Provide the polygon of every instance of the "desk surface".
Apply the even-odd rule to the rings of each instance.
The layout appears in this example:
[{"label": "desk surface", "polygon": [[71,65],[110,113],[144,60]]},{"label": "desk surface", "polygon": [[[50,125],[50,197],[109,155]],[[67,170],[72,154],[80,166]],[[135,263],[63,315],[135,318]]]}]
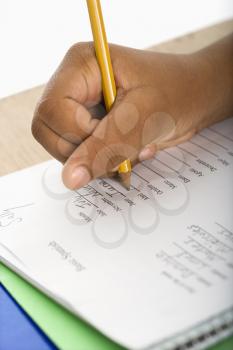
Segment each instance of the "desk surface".
[{"label": "desk surface", "polygon": [[[0,165],[0,176],[38,163],[50,159],[49,155],[33,138],[30,131],[33,112],[36,104],[42,92],[44,86],[40,86],[29,90],[0,100]],[[185,36],[159,45],[152,48],[152,49],[160,52],[187,53],[195,51],[219,39],[233,31],[233,19]]]}]

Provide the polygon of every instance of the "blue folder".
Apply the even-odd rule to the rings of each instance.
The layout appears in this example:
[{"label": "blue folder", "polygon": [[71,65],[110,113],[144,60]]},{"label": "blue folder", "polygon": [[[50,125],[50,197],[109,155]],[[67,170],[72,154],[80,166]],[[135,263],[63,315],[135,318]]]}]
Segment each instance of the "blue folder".
[{"label": "blue folder", "polygon": [[57,349],[53,344],[47,337],[37,326],[10,295],[6,290],[0,282],[0,350],[53,350]]}]

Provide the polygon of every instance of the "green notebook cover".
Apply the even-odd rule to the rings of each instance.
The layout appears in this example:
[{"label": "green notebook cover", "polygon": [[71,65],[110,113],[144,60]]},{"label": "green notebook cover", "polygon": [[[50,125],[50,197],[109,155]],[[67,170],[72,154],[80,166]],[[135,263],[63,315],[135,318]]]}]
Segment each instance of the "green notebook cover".
[{"label": "green notebook cover", "polygon": [[[124,348],[116,344],[79,318],[63,308],[54,301],[42,293],[27,282],[4,265],[0,263],[0,281],[15,299],[38,325],[60,350],[124,350]],[[210,348],[213,350],[233,350],[233,337],[232,337]]]}]

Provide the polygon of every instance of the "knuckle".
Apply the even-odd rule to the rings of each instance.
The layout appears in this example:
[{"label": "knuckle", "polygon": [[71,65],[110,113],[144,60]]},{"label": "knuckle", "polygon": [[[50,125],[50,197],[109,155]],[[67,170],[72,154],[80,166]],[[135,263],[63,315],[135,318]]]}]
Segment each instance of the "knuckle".
[{"label": "knuckle", "polygon": [[83,48],[85,44],[84,42],[77,42],[79,43],[75,43],[72,45],[71,46],[68,50],[67,52],[68,56],[70,54],[75,54]]},{"label": "knuckle", "polygon": [[66,58],[81,58],[85,57],[89,55],[93,55],[94,51],[94,46],[92,42],[77,42],[79,43],[74,43],[68,50],[66,54]]},{"label": "knuckle", "polygon": [[33,119],[31,126],[31,131],[34,138],[38,141],[40,138],[40,124],[38,120],[37,119]]},{"label": "knuckle", "polygon": [[42,96],[38,103],[34,112],[34,115],[33,120],[37,121],[38,120],[42,120],[46,121],[53,113],[54,107],[56,105],[57,101],[57,99],[56,99],[51,96],[49,99],[48,96]]},{"label": "knuckle", "polygon": [[48,115],[51,114],[51,107],[49,103],[46,99],[41,99],[38,103],[35,110],[32,121],[31,127],[31,131],[34,138],[35,138],[39,143],[41,138],[41,134],[42,124],[48,119]]}]

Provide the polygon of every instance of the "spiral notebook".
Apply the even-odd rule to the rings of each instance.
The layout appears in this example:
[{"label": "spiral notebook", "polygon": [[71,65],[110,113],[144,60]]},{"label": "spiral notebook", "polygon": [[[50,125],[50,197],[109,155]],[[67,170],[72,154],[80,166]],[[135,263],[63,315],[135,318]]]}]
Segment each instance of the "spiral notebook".
[{"label": "spiral notebook", "polygon": [[109,338],[129,349],[201,349],[233,333],[233,200],[233,118],[203,130],[190,140],[176,147],[159,152],[154,159],[144,162],[133,169],[132,186],[128,193],[115,180],[101,179],[94,181],[78,191],[68,191],[62,184],[60,176],[61,166],[57,161],[49,161],[28,169],[0,178],[0,227],[1,259],[35,286],[92,325]]}]

